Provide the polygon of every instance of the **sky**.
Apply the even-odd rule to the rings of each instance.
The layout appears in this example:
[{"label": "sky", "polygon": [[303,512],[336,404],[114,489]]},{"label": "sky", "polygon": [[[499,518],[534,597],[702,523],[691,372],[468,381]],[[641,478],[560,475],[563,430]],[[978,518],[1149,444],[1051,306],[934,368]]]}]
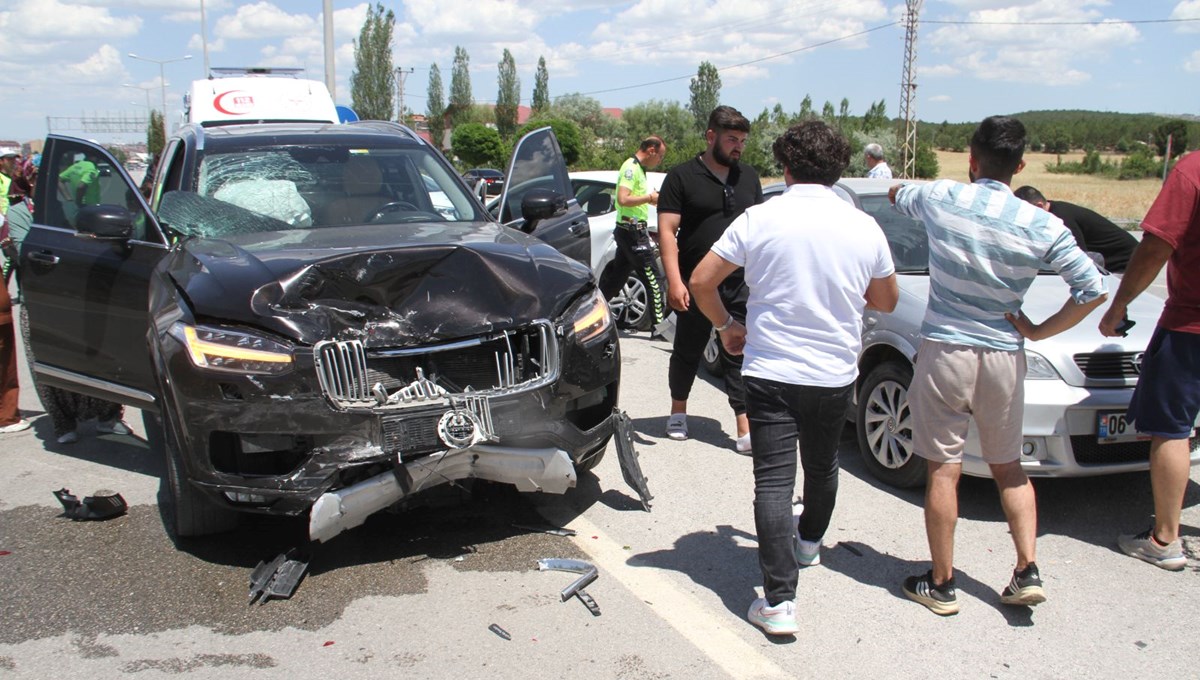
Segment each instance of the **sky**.
[{"label": "sky", "polygon": [[[793,113],[807,94],[819,112],[826,100],[838,107],[845,97],[853,115],[861,115],[872,102],[884,99],[889,116],[899,116],[904,59],[904,0],[637,0],[388,0],[381,4],[395,13],[394,64],[404,70],[404,105],[419,113],[425,111],[430,65],[438,64],[448,96],[455,45],[464,47],[470,56],[473,93],[479,103],[496,100],[497,66],[506,47],[514,55],[520,76],[522,104],[529,104],[538,57],[546,59],[551,97],[583,92],[605,106],[622,108],[651,100],[689,102],[689,82],[703,60],[716,65],[722,78],[721,100],[751,117],[776,104]],[[205,77],[205,47],[211,67],[275,66],[304,68],[308,78],[325,80],[323,0],[0,0],[0,139],[30,141],[53,131],[105,141],[139,141],[140,134],[111,135],[76,128],[84,117],[146,118],[148,105],[161,109],[163,74],[169,121],[174,127],[188,82]],[[1139,113],[1200,114],[1200,0],[923,0],[917,17],[915,113],[923,121],[969,122],[994,114],[1047,109],[1079,109]],[[354,45],[369,7],[368,3],[333,0],[336,101],[349,105]]]}]

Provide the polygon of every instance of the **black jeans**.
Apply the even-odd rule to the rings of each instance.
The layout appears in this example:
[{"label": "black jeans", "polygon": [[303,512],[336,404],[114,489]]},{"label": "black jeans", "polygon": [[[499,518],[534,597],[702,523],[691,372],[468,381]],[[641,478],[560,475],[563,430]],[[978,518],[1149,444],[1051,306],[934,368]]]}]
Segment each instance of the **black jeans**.
[{"label": "black jeans", "polygon": [[[672,352],[667,375],[672,400],[687,401],[694,383],[701,359],[712,329],[712,324],[698,308],[693,300],[685,312],[676,312],[676,326]],[[743,357],[728,354],[718,337],[717,343],[724,372],[725,391],[729,403],[736,416],[746,413],[746,390],[741,373]],[[731,314],[743,324],[745,317],[745,300],[731,299],[723,293],[722,297]]]},{"label": "black jeans", "polygon": [[836,500],[839,468],[837,450],[854,384],[836,388],[796,385],[748,376],[745,380],[753,455],[755,486],[754,510],[760,563],[766,600],[772,606],[794,598],[798,580],[792,505],[797,469],[797,443],[799,447],[799,462],[804,471],[803,498],[804,509],[799,521],[799,534],[805,541],[819,541],[827,531]]}]

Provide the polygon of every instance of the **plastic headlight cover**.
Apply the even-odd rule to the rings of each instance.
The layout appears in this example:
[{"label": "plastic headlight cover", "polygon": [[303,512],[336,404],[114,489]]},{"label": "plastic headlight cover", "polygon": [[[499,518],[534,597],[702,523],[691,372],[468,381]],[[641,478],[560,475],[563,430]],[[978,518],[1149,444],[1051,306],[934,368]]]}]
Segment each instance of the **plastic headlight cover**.
[{"label": "plastic headlight cover", "polygon": [[291,369],[293,360],[291,348],[284,344],[252,333],[208,326],[193,326],[178,322],[170,328],[170,334],[184,345],[193,364],[202,368],[248,374],[281,374]]},{"label": "plastic headlight cover", "polygon": [[1025,350],[1027,369],[1026,379],[1037,380],[1057,380],[1061,377],[1048,359],[1037,353],[1029,350]]},{"label": "plastic headlight cover", "polygon": [[605,333],[612,324],[612,318],[608,305],[599,290],[595,290],[591,295],[574,308],[571,320],[575,334],[580,342],[587,342]]}]

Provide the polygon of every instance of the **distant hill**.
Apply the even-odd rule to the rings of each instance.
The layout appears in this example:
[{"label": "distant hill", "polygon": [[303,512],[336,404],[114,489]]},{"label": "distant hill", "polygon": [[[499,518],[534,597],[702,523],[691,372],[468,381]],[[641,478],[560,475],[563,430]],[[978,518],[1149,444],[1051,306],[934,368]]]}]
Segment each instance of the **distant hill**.
[{"label": "distant hill", "polygon": [[[1021,120],[1027,127],[1032,144],[1036,147],[1049,144],[1050,140],[1065,135],[1070,148],[1076,149],[1090,147],[1107,150],[1126,148],[1134,142],[1150,142],[1154,129],[1167,120],[1178,119],[1187,121],[1189,149],[1200,146],[1200,117],[1192,115],[1167,115],[1151,113],[1123,113],[1077,110],[1040,110],[1009,114]],[[922,121],[918,123],[918,137],[941,149],[964,149],[977,123],[933,123]]]}]

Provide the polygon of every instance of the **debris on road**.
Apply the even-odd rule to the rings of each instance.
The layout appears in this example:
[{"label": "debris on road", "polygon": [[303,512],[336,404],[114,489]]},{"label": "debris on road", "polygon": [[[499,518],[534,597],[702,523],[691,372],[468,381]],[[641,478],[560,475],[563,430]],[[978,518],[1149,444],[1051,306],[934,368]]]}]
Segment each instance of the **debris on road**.
[{"label": "debris on road", "polygon": [[93,520],[105,520],[125,514],[129,507],[123,497],[117,492],[108,490],[98,490],[81,501],[65,487],[59,490],[52,492],[64,507],[64,515],[76,521]]},{"label": "debris on road", "polygon": [[292,596],[308,568],[309,556],[298,548],[294,548],[277,556],[270,562],[261,561],[250,576],[249,597],[249,604],[253,605],[257,599],[260,605],[271,599],[287,599]]},{"label": "debris on road", "polygon": [[648,489],[647,481],[641,469],[638,459],[639,455],[634,447],[632,422],[626,412],[619,410],[614,410],[614,439],[619,462],[623,477],[626,483],[638,493],[643,509],[647,512],[651,511],[650,502],[653,498]]},{"label": "debris on road", "polygon": [[587,562],[580,560],[561,558],[545,558],[538,561],[538,567],[539,571],[558,570],[581,574],[581,576],[560,592],[561,601],[565,602],[572,597],[577,597],[589,610],[595,616],[600,616],[600,609],[593,598],[583,589],[598,578],[598,571],[595,566]]},{"label": "debris on road", "polygon": [[505,640],[511,640],[511,634],[497,624],[493,623],[487,629],[494,633],[498,636]]},{"label": "debris on road", "polygon": [[576,530],[565,528],[519,524],[513,523],[512,527],[520,529],[566,537],[572,537],[576,536]]}]

